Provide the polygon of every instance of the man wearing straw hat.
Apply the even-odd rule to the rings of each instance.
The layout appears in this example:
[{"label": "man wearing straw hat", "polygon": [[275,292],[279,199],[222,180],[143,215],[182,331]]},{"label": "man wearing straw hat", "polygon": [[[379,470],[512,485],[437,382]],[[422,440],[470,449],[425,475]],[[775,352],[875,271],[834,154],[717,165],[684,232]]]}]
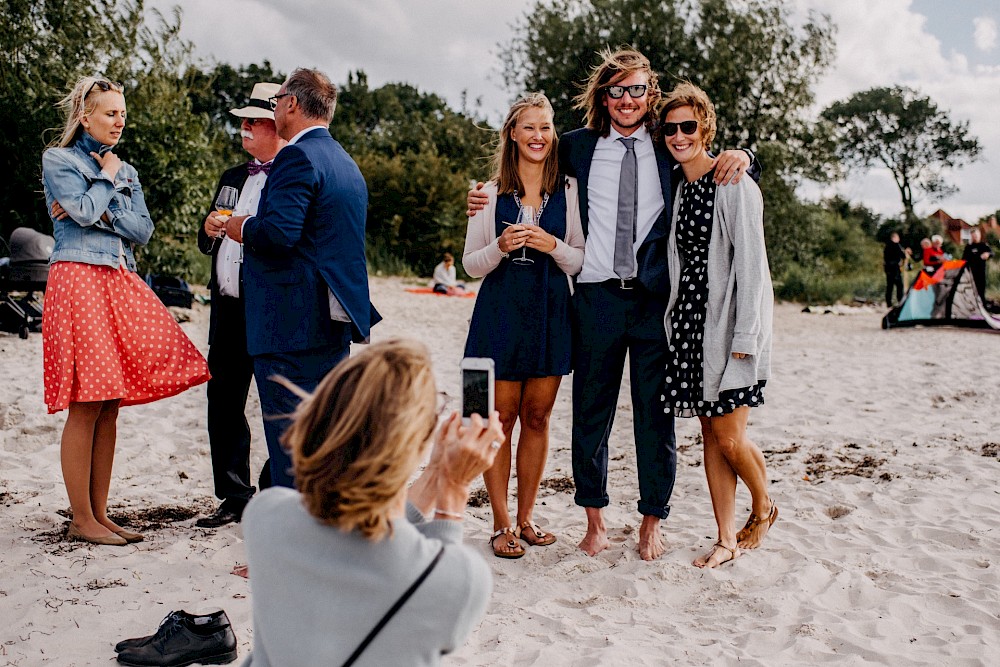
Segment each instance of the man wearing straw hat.
[{"label": "man wearing straw hat", "polygon": [[[208,428],[216,496],[223,501],[215,513],[195,522],[199,527],[215,528],[241,520],[243,509],[256,490],[251,484],[249,461],[251,434],[245,411],[249,388],[253,377],[253,361],[247,350],[245,308],[243,290],[242,245],[223,234],[227,217],[214,208],[205,219],[198,236],[199,249],[213,258],[210,282],[211,304],[208,365],[212,376],[208,383]],[[267,99],[279,93],[280,83],[256,83],[253,88],[247,105],[229,112],[241,120],[242,146],[253,159],[223,172],[212,202],[217,200],[223,187],[234,187],[239,194],[233,214],[255,215],[274,156],[288,143],[277,134],[273,111]]]}]

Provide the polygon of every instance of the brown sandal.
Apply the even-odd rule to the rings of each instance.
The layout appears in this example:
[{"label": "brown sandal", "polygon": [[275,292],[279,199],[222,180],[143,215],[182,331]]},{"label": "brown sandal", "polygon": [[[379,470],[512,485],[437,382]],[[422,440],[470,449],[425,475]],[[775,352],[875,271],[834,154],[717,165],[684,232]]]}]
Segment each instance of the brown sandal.
[{"label": "brown sandal", "polygon": [[704,558],[700,566],[698,563],[700,558],[695,560],[693,564],[697,567],[706,568],[712,557],[719,548],[729,552],[729,558],[719,561],[714,567],[719,567],[724,564],[732,561],[739,557],[741,554],[739,547],[730,548],[722,544],[720,540],[715,543],[712,550]]},{"label": "brown sandal", "polygon": [[[514,559],[524,556],[525,551],[518,541],[514,532],[510,527],[504,527],[494,532],[489,541],[495,556],[499,558]],[[501,543],[500,547],[497,546],[497,538],[506,537],[506,541]],[[505,547],[506,551],[500,550]]]},{"label": "brown sandal", "polygon": [[[778,517],[778,509],[776,504],[772,499],[770,511],[766,517],[759,517],[755,514],[751,513],[744,527],[737,533],[737,544],[741,545],[749,539],[759,527],[766,523],[768,531]],[[741,548],[753,549],[760,545],[760,541],[756,545],[750,546],[742,546]]]},{"label": "brown sandal", "polygon": [[514,534],[518,538],[524,541],[530,546],[545,546],[553,544],[557,539],[554,535],[544,532],[532,521],[525,521],[518,526]]}]

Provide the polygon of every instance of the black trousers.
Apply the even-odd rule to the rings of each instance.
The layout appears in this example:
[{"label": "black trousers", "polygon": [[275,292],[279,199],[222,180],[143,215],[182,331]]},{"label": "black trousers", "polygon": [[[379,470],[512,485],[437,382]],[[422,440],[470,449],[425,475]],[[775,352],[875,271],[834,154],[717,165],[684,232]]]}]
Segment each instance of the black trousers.
[{"label": "black trousers", "polygon": [[898,266],[890,267],[886,266],[884,269],[886,277],[886,287],[885,298],[887,307],[893,307],[892,296],[893,287],[895,287],[896,293],[896,303],[902,302],[904,286],[901,272]]},{"label": "black trousers", "polygon": [[667,518],[676,472],[676,446],[673,415],[664,412],[662,396],[669,354],[664,325],[665,303],[638,286],[623,290],[617,280],[593,284],[578,283],[574,297],[574,350],[572,454],[576,504],[585,507],[607,507],[608,447],[627,355],[629,364],[639,491],[638,509],[641,514]]},{"label": "black trousers", "polygon": [[217,295],[212,302],[216,320],[216,328],[208,356],[208,364],[212,376],[207,385],[208,413],[208,428],[216,497],[230,504],[246,505],[256,490],[251,484],[250,467],[251,431],[245,415],[245,411],[249,388],[253,378],[253,361],[247,352],[244,302],[239,298]]}]

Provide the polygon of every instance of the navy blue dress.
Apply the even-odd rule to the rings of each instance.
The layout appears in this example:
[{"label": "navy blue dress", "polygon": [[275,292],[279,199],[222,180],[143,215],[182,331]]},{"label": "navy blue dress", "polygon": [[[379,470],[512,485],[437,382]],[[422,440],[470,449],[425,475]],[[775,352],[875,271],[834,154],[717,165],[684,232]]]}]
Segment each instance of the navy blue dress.
[{"label": "navy blue dress", "polygon": [[[517,264],[512,261],[521,251],[514,252],[485,277],[480,286],[465,347],[465,356],[490,358],[494,360],[496,380],[521,381],[531,378],[567,375],[571,369],[570,295],[567,277],[549,254],[527,247],[525,255],[535,261],[530,264]],[[565,188],[551,194],[544,207],[539,223],[542,229],[559,239],[566,238],[566,199]],[[519,209],[511,193],[497,196],[495,225],[497,237],[507,228],[504,222],[516,222]]]}]

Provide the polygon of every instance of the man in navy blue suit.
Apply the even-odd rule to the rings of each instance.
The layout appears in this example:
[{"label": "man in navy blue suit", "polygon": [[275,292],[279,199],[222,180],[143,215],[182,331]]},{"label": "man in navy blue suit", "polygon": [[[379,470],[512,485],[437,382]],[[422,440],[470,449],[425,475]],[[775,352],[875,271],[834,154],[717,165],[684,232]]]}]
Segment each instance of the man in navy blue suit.
[{"label": "man in navy blue suit", "polygon": [[300,398],[270,378],[281,375],[305,391],[313,391],[321,379],[341,360],[348,356],[351,342],[367,342],[371,326],[382,319],[370,303],[365,252],[365,226],[368,195],[364,178],[354,161],[328,131],[336,103],[336,87],[318,70],[296,69],[270,100],[278,134],[289,142],[276,156],[255,216],[234,216],[226,223],[226,234],[244,245],[244,281],[247,327],[247,350],[253,358],[271,464],[272,484],[294,487],[290,458],[279,441],[296,406]]},{"label": "man in navy blue suit", "polygon": [[[573,391],[572,453],[576,504],[585,508],[588,528],[578,548],[593,556],[610,546],[602,510],[610,501],[607,491],[609,439],[628,353],[639,491],[638,509],[642,517],[637,548],[643,560],[655,560],[665,551],[659,523],[667,517],[676,471],[676,448],[672,415],[665,413],[661,397],[669,355],[664,319],[669,290],[666,256],[667,231],[670,227],[673,161],[662,141],[654,141],[651,132],[660,95],[656,77],[647,58],[635,50],[602,53],[604,60],[593,72],[576,104],[586,115],[587,126],[567,133],[559,138],[560,170],[578,179],[582,224],[586,239],[584,266],[577,278],[574,296]],[[753,160],[748,151],[732,150],[721,153],[716,166],[717,182],[738,181]],[[624,181],[629,180],[631,233],[620,249],[618,230]],[[483,199],[469,192],[470,213]],[[626,157],[631,164],[625,172]]]}]

